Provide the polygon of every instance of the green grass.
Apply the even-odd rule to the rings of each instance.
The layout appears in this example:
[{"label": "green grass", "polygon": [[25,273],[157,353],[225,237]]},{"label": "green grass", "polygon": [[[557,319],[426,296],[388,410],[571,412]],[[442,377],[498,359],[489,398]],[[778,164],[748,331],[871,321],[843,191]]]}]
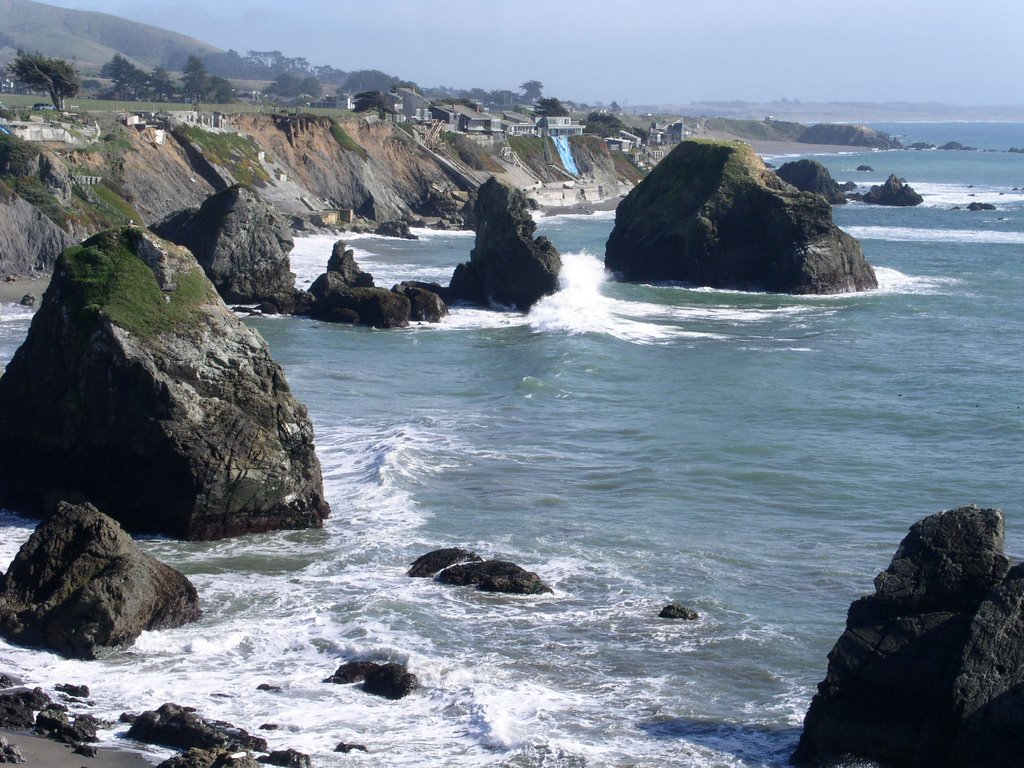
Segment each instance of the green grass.
[{"label": "green grass", "polygon": [[121,220],[110,223],[128,224],[142,224],[143,218],[121,195],[118,190],[114,189],[111,182],[105,179],[100,183],[91,187],[98,199],[108,207],[115,218]]},{"label": "green grass", "polygon": [[78,330],[80,339],[84,343],[97,328],[103,315],[116,325],[143,338],[194,327],[201,319],[195,308],[212,298],[212,288],[198,264],[190,273],[177,275],[177,290],[166,292],[162,291],[151,269],[133,253],[132,247],[142,235],[139,230],[127,227],[105,231],[65,251],[60,258],[57,269],[65,271],[69,278],[67,282],[67,308]]},{"label": "green grass", "polygon": [[731,135],[750,140],[793,141],[806,129],[802,124],[780,121],[750,120],[743,120],[723,118],[709,118],[706,122],[707,129],[727,133]]},{"label": "green grass", "polygon": [[259,146],[251,139],[240,134],[222,133],[214,133],[195,126],[180,126],[174,130],[202,149],[210,161],[230,171],[238,183],[254,186],[259,182],[269,182],[269,175],[258,158]]},{"label": "green grass", "polygon": [[357,142],[351,136],[339,122],[335,120],[330,120],[330,132],[332,136],[341,148],[346,151],[351,151],[357,153],[361,158],[366,159],[367,153],[365,149]]},{"label": "green grass", "polygon": [[610,152],[614,165],[616,171],[619,176],[625,178],[634,183],[639,182],[644,176],[644,172],[640,170],[624,152],[616,150]]}]

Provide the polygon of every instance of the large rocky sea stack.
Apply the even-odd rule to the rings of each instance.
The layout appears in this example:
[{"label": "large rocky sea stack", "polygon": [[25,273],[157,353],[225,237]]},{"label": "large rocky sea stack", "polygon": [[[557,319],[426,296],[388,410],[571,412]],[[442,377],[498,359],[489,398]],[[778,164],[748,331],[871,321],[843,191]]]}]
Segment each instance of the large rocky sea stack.
[{"label": "large rocky sea stack", "polygon": [[0,634],[19,644],[48,646],[67,657],[94,658],[106,648],[130,644],[145,630],[174,627],[197,619],[200,613],[196,590],[184,575],[141,551],[117,523],[90,505],[60,504],[56,513],[39,526],[17,554],[0,586]]},{"label": "large rocky sea stack", "polygon": [[214,539],[252,532],[320,526],[330,510],[323,497],[320,465],[314,451],[313,429],[306,410],[291,393],[281,368],[272,360],[265,341],[228,311],[190,253],[139,228],[127,227],[101,233],[62,254],[27,336],[0,381],[0,505],[42,517],[61,500],[90,501],[132,532],[160,533],[187,539]]},{"label": "large rocky sea stack", "polygon": [[617,207],[615,225],[606,245],[605,266],[628,281],[678,281],[698,286],[802,294],[853,292],[878,287],[874,272],[864,258],[858,242],[835,226],[830,205],[819,195],[797,191],[768,169],[748,144],[693,140],[681,143],[642,180]]},{"label": "large rocky sea stack", "polygon": [[200,207],[179,211],[153,227],[153,231],[161,237],[188,248],[196,258],[224,300],[239,303],[272,302],[282,310],[289,311],[294,302],[295,276],[291,271],[289,254],[295,245],[289,229],[275,210],[252,189],[243,185],[234,185],[206,199]]},{"label": "large rocky sea stack", "polygon": [[1020,765],[1024,749],[1024,565],[1012,566],[1003,553],[1004,525],[1000,510],[966,506],[929,516],[912,526],[887,569],[875,578],[875,593],[857,600],[850,606],[846,629],[830,653],[827,673],[806,715],[803,734],[792,762],[797,765],[824,766],[859,758],[907,768],[1009,768]]},{"label": "large rocky sea stack", "polygon": [[450,298],[486,305],[495,303],[526,311],[544,296],[555,293],[562,264],[558,251],[545,236],[534,238],[536,224],[530,214],[525,196],[518,190],[510,188],[492,177],[480,187],[474,209],[476,225],[476,238],[470,261],[457,266],[450,283]]}]

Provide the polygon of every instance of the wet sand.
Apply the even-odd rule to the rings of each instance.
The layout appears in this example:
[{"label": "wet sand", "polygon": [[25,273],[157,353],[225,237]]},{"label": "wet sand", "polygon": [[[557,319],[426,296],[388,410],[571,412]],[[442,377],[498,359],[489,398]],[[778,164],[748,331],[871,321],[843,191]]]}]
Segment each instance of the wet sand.
[{"label": "wet sand", "polygon": [[37,307],[41,299],[42,295],[49,283],[49,276],[37,278],[20,277],[9,283],[4,277],[0,276],[0,304],[19,303],[27,293],[35,297]]},{"label": "wet sand", "polygon": [[79,768],[83,766],[90,768],[149,768],[154,765],[146,760],[139,754],[109,747],[98,747],[96,757],[88,757],[74,753],[68,745],[29,733],[0,729],[0,735],[19,748],[26,759],[26,763],[20,764],[30,768]]}]

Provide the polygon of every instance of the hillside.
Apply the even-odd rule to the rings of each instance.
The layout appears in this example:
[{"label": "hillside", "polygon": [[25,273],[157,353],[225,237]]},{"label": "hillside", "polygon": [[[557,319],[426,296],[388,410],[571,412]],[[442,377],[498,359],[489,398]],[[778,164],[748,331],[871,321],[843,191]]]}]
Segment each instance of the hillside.
[{"label": "hillside", "polygon": [[95,71],[118,53],[132,59],[137,65],[149,67],[159,66],[179,71],[189,54],[216,52],[220,49],[195,39],[156,27],[101,13],[66,9],[27,0],[0,0],[0,64],[10,62],[19,48],[73,61],[79,70],[87,73]]}]

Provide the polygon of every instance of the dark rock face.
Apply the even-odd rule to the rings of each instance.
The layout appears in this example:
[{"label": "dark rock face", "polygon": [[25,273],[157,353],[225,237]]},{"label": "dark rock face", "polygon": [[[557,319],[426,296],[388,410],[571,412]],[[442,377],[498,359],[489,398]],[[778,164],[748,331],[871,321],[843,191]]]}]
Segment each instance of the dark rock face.
[{"label": "dark rock face", "polygon": [[534,594],[551,593],[552,589],[544,583],[536,573],[527,571],[516,564],[505,561],[492,560],[477,562],[469,562],[453,565],[438,573],[437,580],[443,583],[455,585],[475,585],[481,591],[517,594]]},{"label": "dark rock face", "polygon": [[851,604],[846,630],[830,653],[828,671],[806,716],[803,736],[792,761],[799,765],[826,765],[844,756],[872,759],[885,765],[939,768],[1006,768],[1019,765],[1024,745],[1024,567],[1011,568],[1003,552],[1003,517],[1001,511],[968,506],[933,515],[913,525],[887,569],[875,579],[876,592]]},{"label": "dark rock face", "polygon": [[0,191],[0,276],[25,276],[50,272],[60,253],[66,248],[74,244],[75,240],[34,206],[17,196]]},{"label": "dark rock face", "polygon": [[449,286],[453,299],[466,301],[485,306],[495,303],[526,311],[544,296],[557,292],[561,260],[559,253],[545,237],[534,238],[536,225],[531,216],[525,196],[519,191],[505,186],[492,177],[480,187],[474,207],[474,219],[476,223],[476,240],[469,262],[458,265]]},{"label": "dark rock face", "polygon": [[28,730],[34,725],[36,712],[50,707],[53,703],[49,696],[39,688],[31,689],[25,689],[10,691],[0,694],[0,727],[15,730]]},{"label": "dark rock face", "polygon": [[419,557],[412,563],[406,575],[410,577],[431,577],[440,571],[453,565],[470,562],[484,562],[476,553],[460,548],[445,548],[435,550]]},{"label": "dark rock face", "polygon": [[419,687],[418,679],[403,665],[395,663],[383,663],[367,661],[358,661],[342,664],[333,675],[324,681],[339,684],[350,684],[363,681],[363,690],[369,693],[391,699],[399,699],[411,693]]},{"label": "dark rock face", "polygon": [[189,252],[134,227],[106,231],[63,254],[25,341],[0,379],[0,505],[41,517],[61,499],[90,500],[130,531],[161,533],[185,539],[209,539],[287,528],[319,527],[329,512],[307,411],[292,395],[282,370],[272,359],[264,340],[228,311]]},{"label": "dark rock face", "polygon": [[16,556],[0,590],[0,630],[8,640],[29,645],[45,645],[68,657],[93,658],[104,648],[129,644],[144,630],[178,626],[198,618],[199,608],[195,589],[183,574],[142,552],[116,522],[87,504],[79,506],[61,503],[56,514],[39,526]]},{"label": "dark rock face", "polygon": [[831,176],[827,169],[819,162],[807,159],[784,163],[776,172],[779,177],[801,191],[814,193],[822,195],[832,205],[843,204],[847,202],[844,192]]},{"label": "dark rock face", "polygon": [[36,732],[48,738],[72,745],[78,745],[98,741],[97,732],[99,721],[93,716],[86,714],[78,714],[70,717],[66,711],[54,708],[42,710],[36,717],[35,728]]},{"label": "dark rock face", "polygon": [[340,274],[344,284],[350,287],[374,287],[374,282],[371,274],[362,270],[355,260],[353,250],[347,249],[344,241],[339,240],[334,245],[327,266],[327,272],[335,272]]},{"label": "dark rock face", "polygon": [[282,308],[289,307],[294,290],[294,276],[290,269],[289,254],[294,245],[289,229],[271,206],[249,187],[235,185],[209,197],[199,208],[179,211],[150,228],[159,236],[188,248],[196,258],[224,301],[240,303],[254,303],[269,301]]},{"label": "dark rock face", "polygon": [[185,750],[193,748],[204,750],[224,749],[233,751],[248,750],[267,752],[267,744],[265,740],[227,723],[204,720],[191,709],[166,702],[155,711],[145,711],[135,719],[128,731],[127,736],[138,741]]},{"label": "dark rock face", "polygon": [[436,323],[441,321],[450,311],[439,293],[444,290],[441,286],[431,283],[409,282],[403,282],[392,287],[392,291],[409,299],[410,303],[410,320],[414,322],[427,322]]},{"label": "dark rock face", "polygon": [[6,737],[0,736],[0,763],[18,764],[26,762],[26,758],[20,749],[15,745],[9,742]]},{"label": "dark rock face", "polygon": [[672,603],[662,608],[659,614],[659,618],[672,619],[697,620],[699,616],[697,612],[689,608],[678,603]]},{"label": "dark rock face", "polygon": [[617,207],[615,225],[606,245],[605,266],[628,281],[678,281],[701,286],[800,294],[850,292],[878,287],[873,268],[865,261],[858,242],[835,226],[830,205],[818,195],[795,191],[767,168],[748,145],[737,142],[686,141],[678,145]]},{"label": "dark rock face", "polygon": [[909,207],[918,205],[923,202],[923,197],[919,194],[903,180],[892,174],[883,185],[873,185],[870,190],[861,197],[862,201],[869,204],[880,205]]},{"label": "dark rock face", "polygon": [[415,691],[419,686],[417,677],[408,671],[404,665],[393,663],[386,663],[375,667],[366,674],[363,684],[363,690],[368,693],[394,700],[401,699]]},{"label": "dark rock face", "polygon": [[330,322],[364,325],[376,328],[395,328],[408,326],[411,314],[411,302],[406,296],[382,288],[368,287],[350,287],[339,272],[326,272],[318,277],[308,290],[315,300],[309,312],[313,318]]},{"label": "dark rock face", "polygon": [[293,749],[287,749],[285,750],[277,750],[270,752],[267,756],[259,758],[258,763],[279,766],[283,768],[312,768],[312,762],[309,756]]},{"label": "dark rock face", "polygon": [[230,751],[219,749],[205,749],[191,748],[181,753],[176,755],[159,764],[156,768],[261,768],[261,764],[248,753],[234,753]]},{"label": "dark rock face", "polygon": [[381,222],[377,227],[374,234],[389,237],[413,240],[419,240],[418,236],[411,232],[409,226],[405,221],[389,221]]}]

